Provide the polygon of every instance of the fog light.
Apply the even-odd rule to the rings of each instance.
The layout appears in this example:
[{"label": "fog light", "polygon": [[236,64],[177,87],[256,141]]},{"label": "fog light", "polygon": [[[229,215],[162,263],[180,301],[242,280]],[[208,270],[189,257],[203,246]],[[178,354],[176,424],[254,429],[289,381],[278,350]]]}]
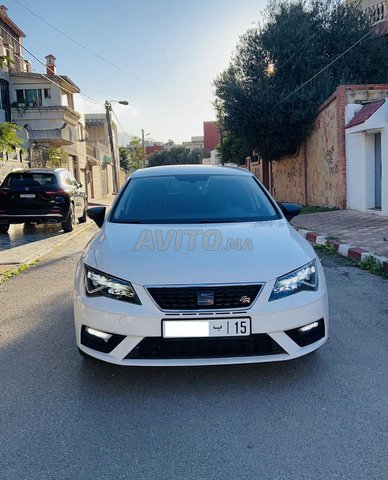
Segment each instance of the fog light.
[{"label": "fog light", "polygon": [[304,333],[309,331],[317,327],[318,327],[319,323],[317,321],[307,325],[300,328],[299,329],[300,332]]},{"label": "fog light", "polygon": [[113,335],[97,330],[93,329],[89,327],[86,327],[86,332],[89,334],[102,339],[103,340],[107,343],[111,339]]}]

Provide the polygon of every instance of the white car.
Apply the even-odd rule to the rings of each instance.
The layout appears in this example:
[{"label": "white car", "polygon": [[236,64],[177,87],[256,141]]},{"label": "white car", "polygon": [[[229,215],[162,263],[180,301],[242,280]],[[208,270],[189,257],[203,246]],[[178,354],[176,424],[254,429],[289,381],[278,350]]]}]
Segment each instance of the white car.
[{"label": "white car", "polygon": [[293,359],[312,352],[325,343],[328,337],[328,301],[325,277],[320,263],[312,247],[290,225],[288,220],[300,212],[300,206],[293,204],[277,204],[256,178],[244,169],[213,166],[186,165],[149,168],[135,171],[122,189],[107,216],[104,207],[89,208],[87,213],[101,229],[85,249],[76,271],[74,304],[76,340],[81,354],[116,364],[146,366],[209,365],[265,362]]}]

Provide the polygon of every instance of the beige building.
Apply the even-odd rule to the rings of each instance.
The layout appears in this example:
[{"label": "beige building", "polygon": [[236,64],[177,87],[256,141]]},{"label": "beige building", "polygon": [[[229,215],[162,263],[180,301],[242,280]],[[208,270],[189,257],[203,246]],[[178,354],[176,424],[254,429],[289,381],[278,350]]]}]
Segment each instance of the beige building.
[{"label": "beige building", "polygon": [[[89,185],[90,196],[96,198],[102,197],[114,193],[114,174],[112,162],[112,157],[109,139],[108,126],[106,114],[85,114],[85,125],[88,137],[87,144],[87,168],[90,180]],[[119,159],[118,133],[117,126],[112,119],[112,125],[114,145],[116,158]],[[120,185],[124,184],[125,176],[120,171]]]}]

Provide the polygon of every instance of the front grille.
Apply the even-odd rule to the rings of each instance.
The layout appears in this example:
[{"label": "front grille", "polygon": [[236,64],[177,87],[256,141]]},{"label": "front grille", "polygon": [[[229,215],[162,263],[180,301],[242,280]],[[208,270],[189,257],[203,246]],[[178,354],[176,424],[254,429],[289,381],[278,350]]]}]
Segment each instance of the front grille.
[{"label": "front grille", "polygon": [[[226,286],[171,287],[153,287],[147,288],[150,294],[159,307],[163,310],[191,310],[248,308],[252,305],[258,294],[262,285],[228,285]],[[201,304],[201,298],[213,299],[207,303]]]},{"label": "front grille", "polygon": [[286,353],[271,337],[266,334],[254,334],[243,338],[215,338],[177,339],[166,339],[158,337],[146,337],[124,358],[128,359],[175,359],[210,358],[220,358],[250,356],[273,355]]}]

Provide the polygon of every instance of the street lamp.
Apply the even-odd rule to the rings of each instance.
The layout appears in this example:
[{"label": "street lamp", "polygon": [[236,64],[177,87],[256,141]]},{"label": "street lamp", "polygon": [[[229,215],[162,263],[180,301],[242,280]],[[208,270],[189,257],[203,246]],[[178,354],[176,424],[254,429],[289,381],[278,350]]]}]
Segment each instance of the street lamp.
[{"label": "street lamp", "polygon": [[146,155],[145,144],[145,136],[151,135],[150,134],[150,133],[145,134],[144,131],[144,129],[141,129],[142,139],[143,158],[143,168],[145,168],[145,159]]},{"label": "street lamp", "polygon": [[118,101],[116,100],[112,100],[110,101],[106,100],[105,103],[106,116],[108,128],[108,132],[111,152],[112,158],[112,162],[114,181],[114,193],[117,194],[119,190],[119,167],[118,160],[114,146],[113,135],[112,120],[111,116],[112,108],[111,103],[118,103],[122,105],[129,105],[129,101],[123,100]]}]

